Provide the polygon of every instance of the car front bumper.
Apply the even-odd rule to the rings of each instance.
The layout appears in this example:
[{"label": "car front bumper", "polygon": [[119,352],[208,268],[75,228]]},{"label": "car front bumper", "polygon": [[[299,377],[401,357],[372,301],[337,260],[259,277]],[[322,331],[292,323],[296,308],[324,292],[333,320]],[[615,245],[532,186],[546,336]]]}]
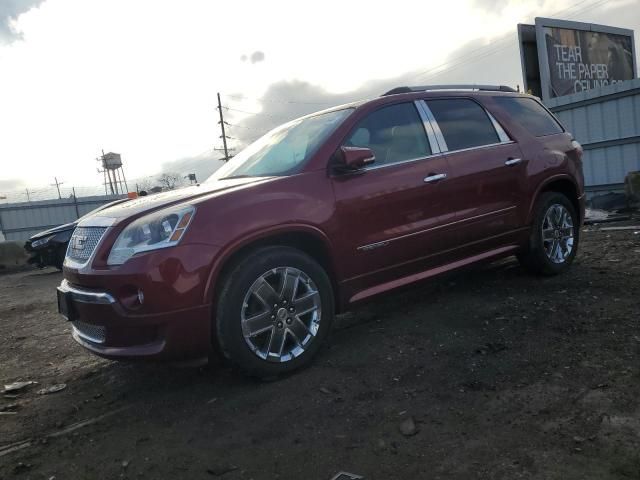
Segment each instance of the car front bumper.
[{"label": "car front bumper", "polygon": [[83,288],[64,279],[58,289],[58,309],[71,323],[73,338],[86,349],[102,357],[113,359],[145,359],[190,360],[206,358],[210,351],[210,306],[204,305],[159,313],[139,314],[129,312],[112,293],[103,290]]}]

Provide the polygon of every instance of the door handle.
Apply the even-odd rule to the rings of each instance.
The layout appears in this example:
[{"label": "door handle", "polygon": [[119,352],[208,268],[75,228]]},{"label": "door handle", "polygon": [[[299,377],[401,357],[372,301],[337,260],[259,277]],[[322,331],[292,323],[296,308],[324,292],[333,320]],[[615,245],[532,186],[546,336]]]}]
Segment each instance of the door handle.
[{"label": "door handle", "polygon": [[447,174],[442,173],[440,174],[432,174],[424,178],[424,182],[429,183],[438,181],[446,178]]},{"label": "door handle", "polygon": [[505,165],[508,166],[510,166],[518,164],[521,162],[522,162],[522,158],[511,158],[506,161],[505,160]]}]

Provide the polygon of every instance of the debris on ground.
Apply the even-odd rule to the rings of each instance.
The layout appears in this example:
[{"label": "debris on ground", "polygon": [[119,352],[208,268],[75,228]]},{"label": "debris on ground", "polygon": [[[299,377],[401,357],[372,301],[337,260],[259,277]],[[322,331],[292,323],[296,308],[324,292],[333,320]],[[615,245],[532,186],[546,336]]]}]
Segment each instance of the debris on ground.
[{"label": "debris on ground", "polygon": [[22,449],[27,448],[31,446],[31,441],[21,441],[23,442],[12,443],[14,444],[7,445],[0,447],[0,457],[10,454]]},{"label": "debris on ground", "polygon": [[238,469],[238,467],[234,465],[218,465],[207,468],[207,473],[214,476],[219,477],[234,471]]},{"label": "debris on ground", "polygon": [[600,228],[600,231],[618,231],[633,230],[637,231],[640,230],[640,225],[632,225],[628,226],[622,226],[606,227]]},{"label": "debris on ground", "polygon": [[347,472],[341,471],[342,472],[338,472],[335,476],[330,479],[332,480],[360,480],[365,478],[362,476]]},{"label": "debris on ground", "polygon": [[599,209],[587,208],[585,211],[585,215],[584,224],[587,225],[602,223],[607,223],[628,220],[631,218],[631,215],[622,213],[618,213]]},{"label": "debris on ground", "polygon": [[34,381],[19,381],[9,384],[5,384],[3,393],[5,393],[18,392],[23,390],[27,387],[38,383]]},{"label": "debris on ground", "polygon": [[37,391],[37,394],[42,395],[44,395],[59,392],[65,389],[66,389],[67,385],[63,383],[59,384],[56,384],[49,387],[43,388]]},{"label": "debris on ground", "polygon": [[409,416],[402,421],[399,425],[399,429],[401,434],[407,437],[412,436],[418,433],[418,430],[413,417]]},{"label": "debris on ground", "polygon": [[506,344],[500,343],[490,342],[476,349],[475,353],[482,355],[492,354],[500,352],[507,349]]},{"label": "debris on ground", "polygon": [[61,430],[48,434],[47,437],[57,437],[62,436],[98,422],[104,419],[119,413],[129,407],[123,407],[118,409],[101,415],[90,419],[75,423]]}]

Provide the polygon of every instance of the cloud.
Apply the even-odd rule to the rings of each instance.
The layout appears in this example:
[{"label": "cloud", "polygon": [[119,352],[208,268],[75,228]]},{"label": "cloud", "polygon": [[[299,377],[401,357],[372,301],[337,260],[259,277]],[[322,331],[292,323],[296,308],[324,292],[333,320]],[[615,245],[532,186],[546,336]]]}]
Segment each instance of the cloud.
[{"label": "cloud", "polygon": [[0,179],[0,203],[9,202],[17,202],[26,200],[25,195],[25,191],[26,185],[24,181],[20,179],[13,178],[11,179]]},{"label": "cloud", "polygon": [[[494,46],[484,47],[475,40],[464,45],[450,54],[440,72],[436,70],[408,72],[391,78],[370,80],[354,90],[342,93],[331,92],[316,84],[299,80],[277,82],[269,86],[261,99],[262,111],[257,115],[248,116],[231,110],[225,112],[225,120],[232,124],[227,133],[234,138],[236,153],[243,147],[277,125],[301,116],[330,107],[350,102],[378,96],[395,87],[408,85],[451,84],[503,84],[514,88],[518,85],[522,85],[520,60],[516,32],[493,40],[502,47],[499,53]],[[243,98],[239,92],[231,97],[226,106],[243,110],[249,109],[241,103],[237,103],[233,98]],[[496,54],[488,55],[487,51],[496,51]]]},{"label": "cloud", "polygon": [[264,61],[265,60],[265,56],[264,52],[260,51],[255,51],[251,54],[250,59],[251,63],[253,64]]},{"label": "cloud", "polygon": [[[500,14],[504,10],[511,4],[514,4],[514,6],[522,5],[523,2],[516,0],[471,0],[471,7],[474,8],[474,7],[484,11],[488,13],[496,14]],[[536,0],[527,2],[532,6],[536,8],[541,8],[545,4],[544,0]]]},{"label": "cloud", "polygon": [[241,55],[240,60],[243,62],[250,61],[252,65],[253,64],[261,62],[265,60],[265,56],[264,52],[257,50],[250,54],[251,55],[247,55],[245,54]]},{"label": "cloud", "polygon": [[482,10],[493,13],[499,13],[507,7],[511,0],[472,0],[472,7],[476,7]]},{"label": "cloud", "polygon": [[221,152],[208,151],[197,155],[184,157],[179,159],[162,163],[161,172],[173,172],[177,173],[183,177],[190,173],[195,173],[199,182],[203,181],[224,164],[220,159],[222,155]]},{"label": "cloud", "polygon": [[14,23],[20,15],[40,5],[45,0],[2,0],[0,3],[0,44],[9,44],[22,38],[22,33],[15,29]]},{"label": "cloud", "polygon": [[[235,148],[234,154],[276,126],[301,116],[335,106],[363,99],[376,97],[395,87],[408,85],[443,84],[502,84],[512,86],[521,85],[520,60],[516,32],[496,39],[499,44],[507,47],[496,54],[483,57],[482,52],[496,50],[493,46],[484,48],[475,40],[452,52],[443,68],[448,69],[441,73],[433,70],[408,72],[391,78],[370,80],[354,90],[340,93],[331,92],[316,84],[300,80],[280,81],[270,85],[260,100],[263,109],[259,114],[250,116],[231,110],[225,110],[225,120],[231,124],[227,129],[227,135],[233,138],[229,143],[230,148]],[[223,164],[220,152],[209,152],[203,154],[163,163],[162,172],[176,172],[184,175],[195,172],[201,182]],[[243,97],[242,91],[228,95],[224,106],[245,110],[250,109],[240,102]],[[253,111],[257,111],[255,107],[251,107]]]}]

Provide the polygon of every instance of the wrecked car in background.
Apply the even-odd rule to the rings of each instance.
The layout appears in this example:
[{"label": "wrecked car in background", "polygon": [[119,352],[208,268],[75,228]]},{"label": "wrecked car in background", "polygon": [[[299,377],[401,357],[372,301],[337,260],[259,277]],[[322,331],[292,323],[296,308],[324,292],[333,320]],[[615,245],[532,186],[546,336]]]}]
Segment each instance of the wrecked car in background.
[{"label": "wrecked car in background", "polygon": [[129,200],[129,198],[125,198],[110,202],[95,209],[85,215],[74,222],[61,225],[38,233],[29,238],[25,243],[24,248],[29,256],[28,263],[41,268],[52,266],[60,270],[62,270],[65,257],[69,242],[78,223],[83,219],[107,208]]}]

